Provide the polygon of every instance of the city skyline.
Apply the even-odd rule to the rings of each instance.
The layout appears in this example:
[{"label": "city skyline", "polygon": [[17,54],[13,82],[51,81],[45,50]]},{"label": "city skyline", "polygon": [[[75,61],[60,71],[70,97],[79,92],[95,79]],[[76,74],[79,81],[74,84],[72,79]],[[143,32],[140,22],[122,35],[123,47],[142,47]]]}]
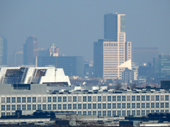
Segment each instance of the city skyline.
[{"label": "city skyline", "polygon": [[84,57],[85,60],[92,60],[93,48],[93,43],[95,40],[104,38],[104,30],[103,26],[104,22],[103,18],[104,14],[116,12],[126,14],[126,26],[127,40],[131,40],[133,47],[159,47],[159,52],[165,54],[169,54],[168,45],[170,39],[169,34],[170,25],[168,21],[170,17],[168,16],[169,8],[169,1],[139,1],[137,2],[133,0],[129,1],[121,1],[123,2],[115,1],[99,1],[101,2],[93,1],[68,1],[70,2],[62,1],[53,1],[49,2],[45,1],[19,1],[19,0],[7,2],[2,0],[0,6],[0,15],[2,20],[0,22],[0,32],[3,36],[7,38],[8,42],[9,52],[9,57],[13,53],[15,49],[22,46],[26,38],[31,35],[35,35],[39,40],[39,48],[49,47],[49,43],[55,43],[57,47],[59,47],[62,54],[74,56],[78,54]]}]

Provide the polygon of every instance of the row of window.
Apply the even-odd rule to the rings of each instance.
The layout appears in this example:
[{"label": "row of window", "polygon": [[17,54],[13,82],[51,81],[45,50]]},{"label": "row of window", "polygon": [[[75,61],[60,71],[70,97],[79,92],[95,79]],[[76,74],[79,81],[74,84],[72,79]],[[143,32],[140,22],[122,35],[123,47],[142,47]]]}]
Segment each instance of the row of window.
[{"label": "row of window", "polygon": [[[59,109],[57,110],[66,109],[117,109],[115,108],[119,109],[123,108],[121,109],[138,108],[169,108],[169,103],[167,102],[165,103],[109,103],[105,104],[107,103],[90,104],[46,104],[48,105],[44,104],[39,104],[35,105],[37,104],[30,105],[32,104],[27,104],[27,109],[26,109],[26,105],[24,104],[22,105],[22,109],[21,109],[21,105],[17,104],[19,105],[1,105],[1,111],[9,110],[55,110]],[[31,107],[32,105],[32,109]],[[53,109],[52,108],[53,106]]]},{"label": "row of window", "polygon": [[[122,110],[112,111],[108,110],[110,111],[80,111],[74,112],[80,115],[91,115],[106,116],[117,116],[115,115],[119,116],[134,115],[141,115],[143,116],[148,114],[151,113],[158,112],[156,113],[163,112],[161,113],[168,112],[170,111],[168,110],[159,110],[161,111],[157,110],[129,110],[125,111],[127,110]],[[1,116],[5,116],[5,112],[1,112]],[[7,112],[6,115],[10,115],[10,112]],[[12,112],[12,115],[15,115],[15,112]]]},{"label": "row of window", "polygon": [[98,102],[105,101],[169,101],[169,95],[155,95],[157,96],[151,95],[152,96],[148,95],[136,95],[138,96],[133,95],[131,96],[96,96],[98,97],[94,96],[93,97],[89,96],[67,96],[61,96],[55,97],[57,96],[51,97],[33,97],[6,97],[1,97],[1,103],[24,103],[28,102],[26,103],[45,102],[78,102],[84,101],[82,102],[92,102],[92,98],[93,100],[93,102],[98,101]]}]

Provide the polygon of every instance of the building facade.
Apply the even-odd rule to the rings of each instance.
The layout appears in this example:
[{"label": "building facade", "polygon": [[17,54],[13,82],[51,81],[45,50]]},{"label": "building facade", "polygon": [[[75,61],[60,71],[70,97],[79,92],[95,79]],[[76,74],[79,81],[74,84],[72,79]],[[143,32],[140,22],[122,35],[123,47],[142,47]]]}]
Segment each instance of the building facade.
[{"label": "building facade", "polygon": [[35,60],[37,56],[38,58],[38,38],[33,35],[29,37],[28,37],[25,44],[23,46],[23,64],[26,65],[35,65]]},{"label": "building facade", "polygon": [[6,38],[5,38],[0,35],[0,65],[7,65],[7,42]]},{"label": "building facade", "polygon": [[[131,42],[126,42],[125,22],[125,14],[106,14],[104,17],[104,38],[106,39],[99,39],[98,42],[94,42],[94,46],[93,44],[94,50],[94,73],[95,77],[97,77],[105,79],[121,79],[122,77],[122,73],[127,66],[130,67],[131,70],[131,65],[127,65],[126,61],[131,61]],[[120,65],[125,64],[122,66]],[[131,62],[128,63],[131,64]]]},{"label": "building facade", "polygon": [[46,84],[28,84],[26,87],[8,84],[0,84],[0,116],[7,115],[11,115],[15,113],[15,110],[22,110],[23,114],[32,114],[35,110],[52,111],[73,111],[77,114],[83,115],[112,116],[130,116],[128,115],[144,116],[149,113],[160,112],[169,112],[170,109],[169,106],[170,101],[169,100],[170,92],[163,89],[142,89],[128,90],[120,91],[100,89],[92,88],[94,90],[86,90],[85,88],[77,89],[76,87],[72,89],[63,87],[63,88],[57,91],[54,87],[52,92],[47,92],[47,88]]}]

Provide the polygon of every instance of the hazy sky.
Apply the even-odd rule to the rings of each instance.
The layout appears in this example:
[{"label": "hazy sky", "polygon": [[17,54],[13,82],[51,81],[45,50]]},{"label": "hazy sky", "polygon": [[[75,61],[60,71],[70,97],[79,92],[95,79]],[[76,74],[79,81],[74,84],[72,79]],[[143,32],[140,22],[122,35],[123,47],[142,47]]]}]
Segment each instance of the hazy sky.
[{"label": "hazy sky", "polygon": [[50,47],[51,43],[55,43],[59,49],[61,53],[66,55],[83,56],[85,60],[93,60],[93,42],[104,38],[104,14],[109,13],[120,13],[126,14],[126,30],[127,40],[132,42],[133,47],[158,47],[160,52],[164,54],[170,54],[170,0],[0,0],[0,34],[7,38],[8,42],[9,56],[17,49],[22,47],[25,42],[27,37],[31,35],[38,37],[39,43],[39,48],[46,48]]}]

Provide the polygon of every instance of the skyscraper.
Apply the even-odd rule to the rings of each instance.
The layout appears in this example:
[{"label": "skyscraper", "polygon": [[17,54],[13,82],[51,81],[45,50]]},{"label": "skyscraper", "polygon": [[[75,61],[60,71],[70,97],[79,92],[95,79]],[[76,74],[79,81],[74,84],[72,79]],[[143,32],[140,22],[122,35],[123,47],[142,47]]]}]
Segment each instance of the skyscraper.
[{"label": "skyscraper", "polygon": [[121,79],[122,75],[122,71],[123,72],[125,68],[127,68],[131,69],[131,42],[126,42],[125,22],[125,14],[106,14],[104,17],[104,38],[106,39],[99,39],[98,42],[94,42],[94,73],[95,77],[99,77],[105,79]]},{"label": "skyscraper", "polygon": [[0,35],[0,65],[7,65],[7,40],[3,37]]},{"label": "skyscraper", "polygon": [[24,59],[24,65],[35,65],[35,59],[38,55],[38,38],[33,35],[29,37],[28,37],[25,44],[23,46],[23,51],[24,55],[22,56],[24,56],[23,61]]}]

